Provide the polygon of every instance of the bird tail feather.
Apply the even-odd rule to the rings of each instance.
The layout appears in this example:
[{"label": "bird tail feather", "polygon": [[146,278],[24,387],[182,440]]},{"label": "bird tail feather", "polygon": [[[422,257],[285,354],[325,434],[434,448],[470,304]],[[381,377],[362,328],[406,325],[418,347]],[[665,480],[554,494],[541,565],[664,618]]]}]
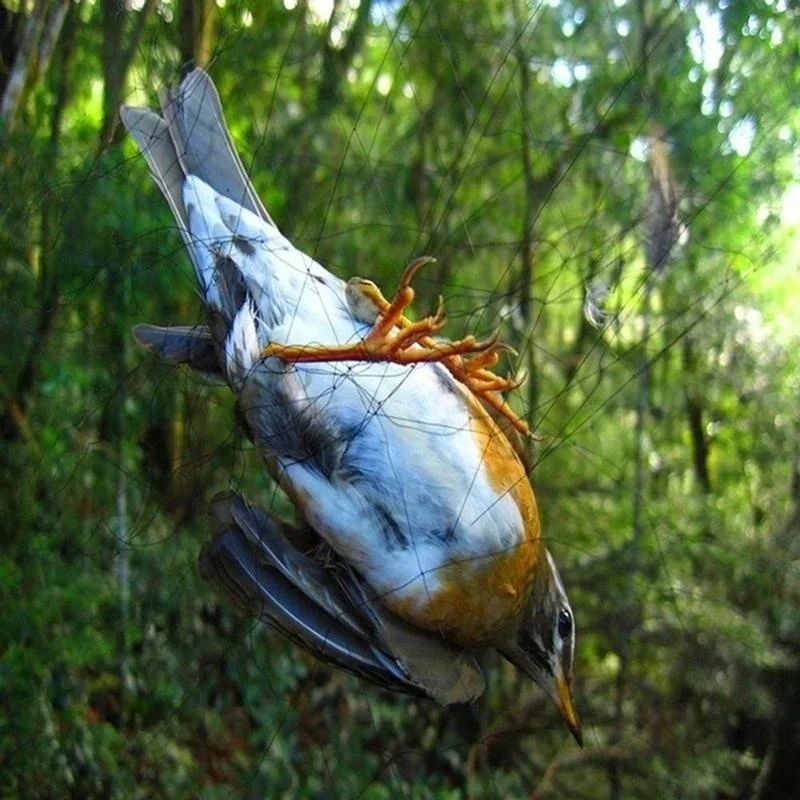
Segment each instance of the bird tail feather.
[{"label": "bird tail feather", "polygon": [[178,86],[165,89],[160,96],[162,115],[145,108],[122,106],[120,113],[121,120],[139,147],[157,183],[182,227],[186,230],[186,213],[181,196],[186,175],[194,175],[220,194],[274,226],[274,222],[261,202],[234,147],[215,86],[207,74],[199,68],[190,72]]},{"label": "bird tail feather", "polygon": [[[211,330],[218,360],[224,361],[229,377],[241,376],[260,357],[261,347],[257,333],[256,314],[247,285],[255,277],[246,270],[247,255],[252,249],[241,232],[271,231],[280,236],[277,228],[258,197],[232,142],[216,89],[205,71],[194,69],[178,86],[167,89],[160,94],[161,114],[148,109],[124,106],[120,110],[121,120],[137,144],[157,185],[166,198],[191,257],[206,304],[211,312]],[[145,345],[175,360],[187,361],[195,367],[198,357],[203,365],[210,349],[195,350],[196,340],[185,335],[179,346],[179,336],[153,336],[154,329],[139,331],[138,339],[145,339]],[[175,358],[176,346],[190,348],[191,357]]]}]

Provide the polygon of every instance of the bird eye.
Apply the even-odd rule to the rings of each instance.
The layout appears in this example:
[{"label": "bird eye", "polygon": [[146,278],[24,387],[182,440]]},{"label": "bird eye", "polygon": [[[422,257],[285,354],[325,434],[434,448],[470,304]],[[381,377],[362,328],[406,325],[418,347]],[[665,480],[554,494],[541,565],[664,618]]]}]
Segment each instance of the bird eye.
[{"label": "bird eye", "polygon": [[559,636],[562,640],[568,639],[572,635],[573,624],[572,617],[569,611],[565,609],[559,611],[557,619],[557,628]]}]

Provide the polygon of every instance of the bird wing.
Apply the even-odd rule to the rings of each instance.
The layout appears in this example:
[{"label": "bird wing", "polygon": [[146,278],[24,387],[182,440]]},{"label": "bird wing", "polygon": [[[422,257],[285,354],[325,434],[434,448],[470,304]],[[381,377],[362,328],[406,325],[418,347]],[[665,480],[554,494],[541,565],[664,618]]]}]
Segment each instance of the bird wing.
[{"label": "bird wing", "polygon": [[139,345],[156,353],[166,361],[178,364],[185,364],[200,372],[223,378],[220,362],[215,349],[211,332],[206,326],[160,326],[148,324],[139,324],[133,328],[133,337]]},{"label": "bird wing", "polygon": [[484,692],[483,674],[471,656],[444,643],[440,638],[411,628],[374,601],[358,576],[331,551],[314,558],[299,551],[293,544],[290,527],[236,495],[216,502],[213,509],[222,527],[200,554],[200,574],[225,598],[236,605],[240,610],[271,625],[316,657],[383,687],[413,694],[424,694],[442,704],[469,702]]}]

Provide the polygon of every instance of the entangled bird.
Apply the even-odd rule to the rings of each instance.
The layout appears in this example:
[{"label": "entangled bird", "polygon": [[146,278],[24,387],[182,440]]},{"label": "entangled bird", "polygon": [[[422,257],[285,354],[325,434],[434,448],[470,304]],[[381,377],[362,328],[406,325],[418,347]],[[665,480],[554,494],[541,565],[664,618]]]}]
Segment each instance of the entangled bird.
[{"label": "entangled bird", "polygon": [[368,279],[341,280],[285,239],[257,196],[231,140],[215,86],[205,72],[197,68],[161,95],[161,112],[125,106],[119,112],[170,207],[193,264],[206,313],[204,326],[136,326],[137,342],[167,359],[222,378],[236,395],[239,421],[304,520],[302,528],[289,525],[235,494],[213,504],[221,528],[200,554],[201,574],[241,610],[266,622],[320,659],[384,687],[429,697],[443,704],[471,702],[485,690],[484,677],[474,653],[493,647],[550,695],[579,744],[583,741],[571,688],[575,642],[574,616],[553,558],[544,545],[536,501],[519,445],[529,429],[501,397],[518,382],[492,372],[505,347],[495,339],[443,339],[444,308],[415,322],[405,315],[414,298],[413,279],[430,259],[420,258],[408,266],[391,301]]}]

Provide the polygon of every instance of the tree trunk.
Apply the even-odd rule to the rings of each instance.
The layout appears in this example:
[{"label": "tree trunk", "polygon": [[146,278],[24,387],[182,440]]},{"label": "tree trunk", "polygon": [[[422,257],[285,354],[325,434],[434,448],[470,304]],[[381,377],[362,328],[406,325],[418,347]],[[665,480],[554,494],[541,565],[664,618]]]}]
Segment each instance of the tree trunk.
[{"label": "tree trunk", "polygon": [[711,494],[711,483],[708,465],[709,453],[709,444],[705,431],[703,419],[703,409],[698,399],[698,390],[693,387],[696,383],[695,368],[695,357],[691,336],[687,334],[683,339],[682,356],[682,361],[684,376],[684,394],[688,425],[692,443],[693,465],[695,480],[702,493],[706,495]]},{"label": "tree trunk", "polygon": [[[138,12],[126,11],[125,3],[120,0],[103,0],[103,36],[102,57],[103,79],[103,117],[99,140],[101,150],[112,144],[122,134],[121,127],[118,123],[118,110],[124,98],[125,86],[129,70],[142,38],[147,20],[155,5],[155,0],[145,0],[144,4]],[[127,24],[133,12],[135,16],[131,25]]]},{"label": "tree trunk", "polygon": [[214,44],[217,16],[217,5],[215,0],[181,0],[179,11],[180,25],[180,49],[182,62],[185,67],[205,67],[210,59]]},{"label": "tree trunk", "polygon": [[[57,246],[61,231],[57,223],[60,212],[58,195],[52,192],[46,194],[41,204],[40,235],[37,250],[40,255],[38,262],[38,279],[41,290],[36,326],[11,395],[4,399],[4,412],[0,422],[0,437],[11,440],[24,433],[27,427],[26,418],[29,402],[38,382],[41,363],[60,301],[61,281],[57,265],[62,254]],[[79,3],[68,5],[68,14],[63,26],[64,33],[59,54],[59,77],[50,123],[50,149],[42,172],[49,175],[54,171],[59,158],[63,116],[70,99],[69,84],[78,20],[83,0]]]},{"label": "tree trunk", "polygon": [[[634,579],[640,568],[639,551],[644,530],[644,515],[646,484],[645,428],[649,406],[650,366],[647,347],[651,328],[651,312],[652,282],[649,275],[646,279],[641,315],[643,322],[641,357],[634,437],[634,483],[631,538],[623,553],[623,563],[621,567],[628,580],[623,596],[622,608],[618,611],[618,642],[616,647],[620,663],[617,676],[612,729],[610,743],[612,747],[619,747],[623,741],[624,723],[624,702],[630,665],[630,639],[639,622],[640,610],[634,589]],[[622,797],[622,763],[614,760],[609,765],[608,771],[611,799],[616,800]]]},{"label": "tree trunk", "polygon": [[[773,701],[775,713],[770,729],[769,740],[760,771],[756,777],[750,796],[751,800],[767,800],[773,798],[794,797],[797,787],[797,756],[800,751],[800,664],[800,638],[796,624],[787,628],[780,643],[786,653],[791,655],[793,663],[782,668],[776,669],[771,677]],[[775,537],[776,552],[784,553],[785,563],[796,563],[800,555],[800,462],[800,430],[794,429],[795,442],[791,470],[789,490],[792,506],[788,521]],[[780,599],[790,609],[796,593],[784,587],[785,598]],[[787,584],[792,580],[784,575]]]},{"label": "tree trunk", "polygon": [[3,89],[2,99],[0,99],[0,122],[4,123],[9,131],[13,128],[19,109],[23,107],[26,98],[37,81],[41,80],[46,71],[55,46],[61,32],[65,18],[70,8],[70,0],[57,0],[51,4],[46,0],[38,0],[26,22],[21,41]]}]

